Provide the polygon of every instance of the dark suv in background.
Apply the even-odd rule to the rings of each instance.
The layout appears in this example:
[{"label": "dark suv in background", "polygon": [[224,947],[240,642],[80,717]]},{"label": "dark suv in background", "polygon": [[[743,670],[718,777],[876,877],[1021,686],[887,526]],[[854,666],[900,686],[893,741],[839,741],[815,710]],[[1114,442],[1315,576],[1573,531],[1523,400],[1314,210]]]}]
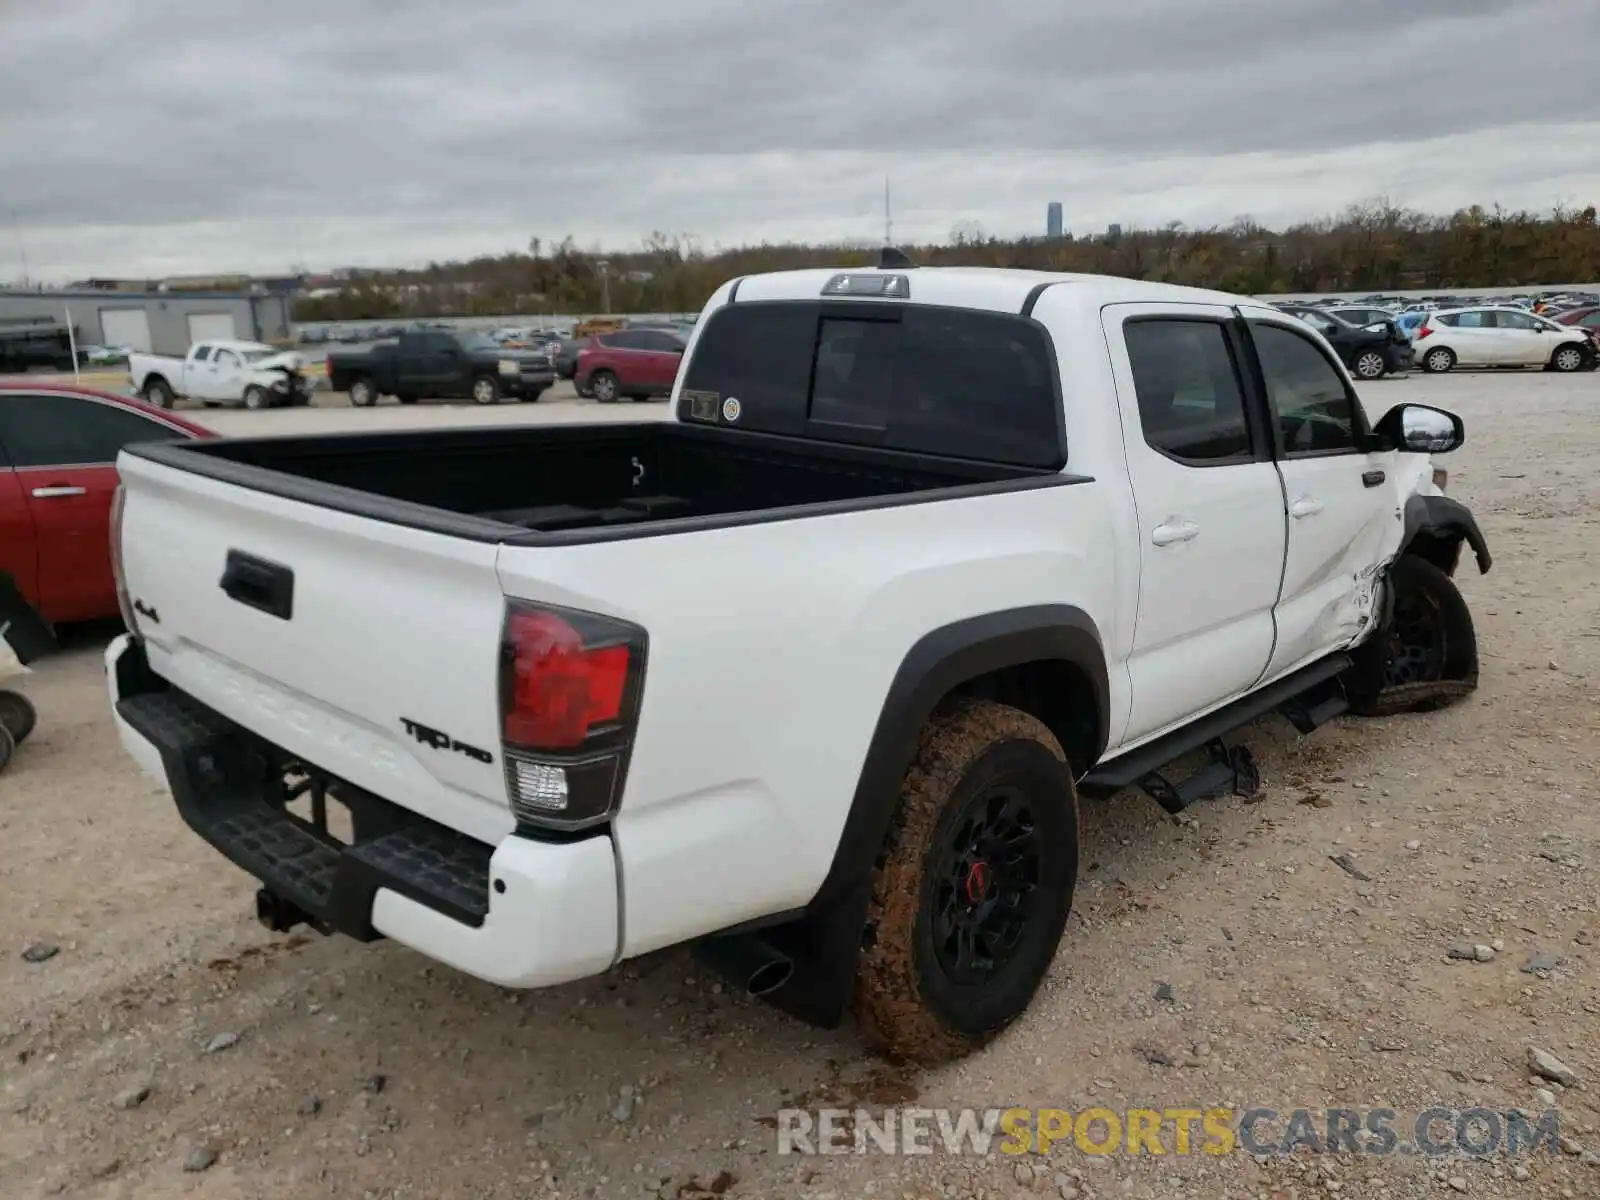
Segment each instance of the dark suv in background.
[{"label": "dark suv in background", "polygon": [[1322,334],[1355,377],[1364,380],[1374,380],[1389,374],[1402,373],[1413,368],[1414,352],[1411,343],[1391,319],[1361,327],[1332,314],[1326,309],[1302,304],[1281,304],[1276,306],[1282,311],[1298,318]]}]

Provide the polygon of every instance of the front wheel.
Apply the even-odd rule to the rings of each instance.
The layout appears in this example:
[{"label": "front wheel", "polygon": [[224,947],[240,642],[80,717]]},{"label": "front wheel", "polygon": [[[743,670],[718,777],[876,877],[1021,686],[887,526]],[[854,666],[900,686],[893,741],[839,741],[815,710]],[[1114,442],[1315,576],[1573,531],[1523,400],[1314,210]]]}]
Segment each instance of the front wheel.
[{"label": "front wheel", "polygon": [[1550,360],[1550,365],[1556,372],[1576,372],[1584,365],[1585,355],[1582,349],[1575,345],[1565,345],[1557,348]]},{"label": "front wheel", "polygon": [[1024,1011],[1040,985],[1057,950],[1071,905],[1078,859],[1078,811],[1072,774],[1058,741],[1040,721],[1016,708],[977,700],[933,718],[924,726],[873,876],[869,917],[855,988],[854,1009],[863,1039],[892,1057],[926,1065],[952,1060],[983,1045]]},{"label": "front wheel", "polygon": [[243,392],[243,402],[245,407],[250,410],[260,410],[267,407],[267,395],[264,389],[259,386],[252,385]]},{"label": "front wheel", "polygon": [[1368,351],[1360,354],[1355,358],[1354,371],[1358,378],[1365,380],[1375,380],[1380,378],[1386,373],[1387,365],[1382,354],[1375,351]]},{"label": "front wheel", "polygon": [[494,377],[485,375],[477,377],[472,383],[471,392],[471,397],[474,403],[481,405],[492,405],[499,402],[501,394],[499,383]]},{"label": "front wheel", "polygon": [[1392,564],[1387,582],[1393,597],[1390,625],[1353,654],[1353,664],[1346,676],[1346,691],[1353,713],[1375,716],[1437,708],[1476,689],[1479,672],[1479,660],[1472,615],[1450,575],[1418,555],[1404,554]]},{"label": "front wheel", "polygon": [[588,390],[596,401],[602,403],[612,403],[618,401],[620,394],[620,382],[614,373],[602,370],[594,373],[588,381]]}]

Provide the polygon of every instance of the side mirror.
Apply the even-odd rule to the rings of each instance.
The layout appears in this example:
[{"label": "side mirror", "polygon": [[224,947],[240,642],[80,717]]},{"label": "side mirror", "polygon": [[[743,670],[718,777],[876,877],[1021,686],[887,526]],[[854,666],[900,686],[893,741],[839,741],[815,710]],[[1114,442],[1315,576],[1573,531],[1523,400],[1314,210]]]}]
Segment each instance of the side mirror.
[{"label": "side mirror", "polygon": [[1375,425],[1373,432],[1389,448],[1415,453],[1446,453],[1459,448],[1465,441],[1464,423],[1459,416],[1431,406],[1407,403],[1391,408]]}]

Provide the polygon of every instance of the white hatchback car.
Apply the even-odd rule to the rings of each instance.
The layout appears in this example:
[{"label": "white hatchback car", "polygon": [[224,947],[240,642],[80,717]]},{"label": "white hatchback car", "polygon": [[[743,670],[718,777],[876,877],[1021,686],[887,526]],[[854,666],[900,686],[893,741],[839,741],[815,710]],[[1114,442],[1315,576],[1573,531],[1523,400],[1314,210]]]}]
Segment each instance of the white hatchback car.
[{"label": "white hatchback car", "polygon": [[1417,330],[1413,339],[1417,363],[1423,370],[1439,374],[1458,366],[1541,366],[1560,371],[1577,371],[1589,365],[1592,351],[1582,331],[1509,306],[1441,310],[1431,313]]}]

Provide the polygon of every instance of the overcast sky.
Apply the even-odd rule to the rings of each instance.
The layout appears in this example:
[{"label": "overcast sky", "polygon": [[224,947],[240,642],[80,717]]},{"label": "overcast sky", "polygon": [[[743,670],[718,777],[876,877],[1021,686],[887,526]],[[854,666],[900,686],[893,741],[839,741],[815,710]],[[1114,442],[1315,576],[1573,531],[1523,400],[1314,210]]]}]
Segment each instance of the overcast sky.
[{"label": "overcast sky", "polygon": [[1043,233],[1046,202],[1062,200],[1070,232],[1102,231],[1106,224],[1219,223],[1245,213],[1273,226],[1376,197],[1443,212],[1474,202],[1537,208],[1600,201],[1600,5],[1590,0],[512,0],[80,0],[0,3],[0,279],[21,276],[23,254],[34,278],[399,264],[524,248],[532,236],[625,248],[656,230],[696,235],[707,246],[762,240],[868,240],[882,237],[884,176],[892,178],[895,240],[942,240],[963,221],[995,234]]}]

